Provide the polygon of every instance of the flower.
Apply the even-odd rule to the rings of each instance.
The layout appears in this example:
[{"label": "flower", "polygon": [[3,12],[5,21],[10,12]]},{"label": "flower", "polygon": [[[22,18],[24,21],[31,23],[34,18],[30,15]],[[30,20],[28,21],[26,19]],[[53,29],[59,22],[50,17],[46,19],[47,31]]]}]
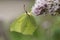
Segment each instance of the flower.
[{"label": "flower", "polygon": [[39,15],[49,12],[47,13],[52,14],[56,11],[58,11],[56,10],[60,8],[59,4],[60,6],[59,0],[35,0],[35,3],[33,7],[32,6],[32,11],[35,15]]}]

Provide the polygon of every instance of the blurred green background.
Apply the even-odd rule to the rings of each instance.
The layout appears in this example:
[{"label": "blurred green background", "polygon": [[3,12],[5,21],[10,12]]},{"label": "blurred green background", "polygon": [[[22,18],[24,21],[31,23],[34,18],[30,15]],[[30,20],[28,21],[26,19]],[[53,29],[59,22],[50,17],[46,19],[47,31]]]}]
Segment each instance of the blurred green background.
[{"label": "blurred green background", "polygon": [[[25,35],[15,32],[10,32],[9,27],[12,21],[13,22],[15,19],[16,18],[22,14],[25,13],[24,8],[23,9],[24,3],[28,12],[29,11],[30,12],[33,5],[35,1],[33,0],[1,0],[0,3],[0,20],[1,18],[4,22],[4,29],[6,33],[8,39],[11,40],[60,40],[60,16],[35,16],[35,18],[39,26],[36,30],[33,35]],[[43,24],[43,25],[42,26],[42,24]],[[47,28],[46,29],[46,27],[47,27]],[[2,40],[3,40],[3,39],[2,38]]]}]

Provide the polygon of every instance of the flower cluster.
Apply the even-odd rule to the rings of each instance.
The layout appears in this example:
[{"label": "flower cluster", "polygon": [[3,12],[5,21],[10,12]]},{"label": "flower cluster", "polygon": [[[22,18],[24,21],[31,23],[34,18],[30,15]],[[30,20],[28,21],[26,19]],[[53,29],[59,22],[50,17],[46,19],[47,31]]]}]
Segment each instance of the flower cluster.
[{"label": "flower cluster", "polygon": [[57,11],[60,7],[60,5],[59,0],[35,0],[35,3],[33,7],[32,8],[32,12],[37,15],[46,14],[47,13],[52,14]]}]

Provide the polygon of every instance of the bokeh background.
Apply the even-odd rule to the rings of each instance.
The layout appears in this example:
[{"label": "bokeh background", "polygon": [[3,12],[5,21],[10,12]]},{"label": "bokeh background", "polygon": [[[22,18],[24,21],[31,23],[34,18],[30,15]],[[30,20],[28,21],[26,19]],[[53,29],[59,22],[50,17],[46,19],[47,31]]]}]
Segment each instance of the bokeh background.
[{"label": "bokeh background", "polygon": [[[32,36],[31,35],[23,35],[19,33],[16,33],[16,32],[11,32],[9,31],[9,27],[11,23],[13,22],[17,17],[26,12],[24,11],[24,7],[23,6],[24,6],[24,3],[26,7],[26,10],[29,12],[31,11],[31,9],[35,1],[34,0],[0,0],[0,40],[53,40],[53,37],[50,35],[53,34],[55,29],[59,29],[55,32],[56,33],[56,35],[54,34],[54,40],[57,40],[58,39],[58,40],[60,40],[60,30],[59,30],[60,29],[60,16],[50,16],[48,15],[48,16],[37,16],[37,17],[35,15],[36,19],[38,22],[37,22],[39,25],[38,29],[34,33]],[[46,27],[48,31],[45,30]],[[52,28],[50,29],[50,27]],[[1,33],[1,32],[3,32]],[[49,29],[49,30],[48,30]],[[56,39],[57,38],[57,39]],[[58,38],[59,38],[59,39]]]}]

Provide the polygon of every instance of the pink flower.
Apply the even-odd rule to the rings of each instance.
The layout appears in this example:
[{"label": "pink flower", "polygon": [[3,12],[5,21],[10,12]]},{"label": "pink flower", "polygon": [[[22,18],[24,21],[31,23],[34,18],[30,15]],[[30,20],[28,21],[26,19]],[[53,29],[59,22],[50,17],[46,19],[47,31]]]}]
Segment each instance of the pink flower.
[{"label": "pink flower", "polygon": [[48,12],[48,13],[52,14],[53,13],[58,9],[60,8],[59,4],[59,0],[35,0],[35,3],[33,7],[32,8],[32,12],[36,15],[40,15]]}]

